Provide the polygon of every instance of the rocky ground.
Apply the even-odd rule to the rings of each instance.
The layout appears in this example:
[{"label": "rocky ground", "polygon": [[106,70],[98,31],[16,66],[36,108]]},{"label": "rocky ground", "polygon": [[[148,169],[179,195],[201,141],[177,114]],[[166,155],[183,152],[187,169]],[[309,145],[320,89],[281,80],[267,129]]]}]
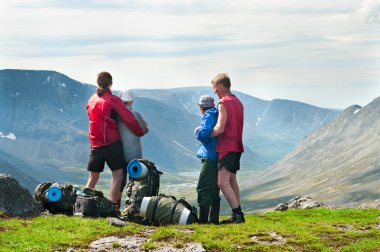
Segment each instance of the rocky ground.
[{"label": "rocky ground", "polygon": [[0,174],[0,211],[1,211],[12,217],[27,217],[37,215],[44,211],[41,206],[37,204],[33,198],[28,190],[20,185],[16,179],[8,175],[4,174]]}]

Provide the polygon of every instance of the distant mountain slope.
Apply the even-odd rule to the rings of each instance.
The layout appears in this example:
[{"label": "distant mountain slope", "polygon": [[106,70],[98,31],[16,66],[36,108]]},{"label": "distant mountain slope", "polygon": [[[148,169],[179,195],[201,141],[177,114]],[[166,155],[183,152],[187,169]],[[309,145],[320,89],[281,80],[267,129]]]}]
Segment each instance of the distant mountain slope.
[{"label": "distant mountain slope", "polygon": [[0,173],[8,174],[17,179],[19,183],[33,193],[37,185],[40,183],[38,178],[34,172],[34,168],[28,164],[21,160],[0,150]]},{"label": "distant mountain slope", "polygon": [[0,131],[4,134],[13,133],[16,139],[0,138],[1,149],[22,159],[30,161],[39,161],[39,163],[53,163],[59,161],[70,163],[85,159],[88,155],[88,148],[87,129],[88,125],[85,111],[85,102],[95,90],[94,86],[79,83],[59,73],[51,71],[2,70],[0,74]]},{"label": "distant mountain slope", "polygon": [[[255,180],[254,185],[251,189],[255,193],[249,198],[252,200],[291,197],[295,195],[308,195],[332,205],[345,206],[356,206],[362,204],[369,204],[380,203],[380,96],[363,108],[357,105],[349,107],[338,117],[323,127],[317,130],[297,145],[293,151],[280,161],[267,169],[264,173]],[[279,202],[271,202],[275,204]]]},{"label": "distant mountain slope", "polygon": [[[88,128],[88,120],[85,107],[88,100],[95,90],[96,86],[80,83],[56,71],[0,70],[0,149],[28,162],[35,164],[39,167],[45,167],[48,172],[56,167],[82,167],[84,175],[89,151],[89,145],[87,136]],[[199,123],[201,116],[196,104],[200,95],[207,94],[213,95],[211,87],[190,87],[186,88],[147,90],[135,90],[135,98],[134,108],[141,113],[149,124],[150,133],[142,138],[144,156],[153,161],[164,170],[175,172],[191,169],[198,169],[199,161],[194,157],[199,144],[193,135],[193,130]],[[261,169],[274,163],[285,155],[304,137],[317,128],[328,122],[337,115],[339,111],[319,108],[306,104],[283,100],[265,101],[239,92],[235,92],[245,105],[245,118],[244,141],[246,151],[243,157],[242,164],[249,169]],[[65,168],[56,175],[70,177]]]},{"label": "distant mountain slope", "polygon": [[148,123],[149,131],[147,135],[142,138],[143,153],[144,157],[153,161],[164,170],[179,171],[186,169],[193,169],[198,166],[198,161],[195,156],[195,152],[197,148],[197,143],[192,134],[194,129],[197,125],[199,118],[195,115],[187,113],[183,113],[180,109],[174,106],[168,106],[158,101],[148,98],[136,98],[134,105],[134,109],[140,112]]}]

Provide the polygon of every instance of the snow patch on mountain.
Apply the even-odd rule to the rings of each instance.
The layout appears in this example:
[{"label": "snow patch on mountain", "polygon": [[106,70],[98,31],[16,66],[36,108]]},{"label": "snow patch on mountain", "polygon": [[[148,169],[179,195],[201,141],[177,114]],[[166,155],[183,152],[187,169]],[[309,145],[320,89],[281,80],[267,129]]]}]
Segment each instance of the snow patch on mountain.
[{"label": "snow patch on mountain", "polygon": [[9,96],[14,97],[18,97],[19,96],[19,92],[14,93],[16,94],[12,94]]},{"label": "snow patch on mountain", "polygon": [[63,87],[66,87],[66,84],[64,83],[62,83],[58,81],[58,84]]},{"label": "snow patch on mountain", "polygon": [[0,132],[0,137],[3,138],[7,138],[11,140],[16,140],[16,136],[15,134],[11,132],[6,135],[2,132]]},{"label": "snow patch on mountain", "polygon": [[256,122],[256,126],[258,126],[260,124],[261,120],[261,119],[262,118],[258,117]]}]

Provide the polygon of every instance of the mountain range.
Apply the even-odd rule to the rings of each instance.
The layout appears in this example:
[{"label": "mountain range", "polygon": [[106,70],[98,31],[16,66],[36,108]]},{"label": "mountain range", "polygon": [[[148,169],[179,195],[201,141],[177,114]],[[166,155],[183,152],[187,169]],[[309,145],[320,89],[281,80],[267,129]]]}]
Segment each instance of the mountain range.
[{"label": "mountain range", "polygon": [[[87,161],[89,150],[89,146],[87,137],[88,121],[85,106],[88,99],[95,91],[95,86],[78,82],[62,74],[52,71],[0,70],[0,131],[2,135],[0,149],[28,162],[44,166],[79,165],[84,166]],[[146,90],[135,90],[135,98],[134,109],[141,112],[143,116],[149,124],[150,131],[148,135],[142,138],[144,154],[147,158],[153,160],[165,170],[172,171],[179,171],[198,168],[198,160],[194,157],[198,144],[193,135],[193,129],[199,124],[201,116],[198,109],[197,102],[199,96],[205,94],[213,95],[210,87],[194,87],[189,88]],[[235,92],[242,101],[246,109],[245,120],[244,140],[246,149],[245,165],[254,169],[264,168],[278,160],[292,149],[296,143],[315,129],[328,122],[338,114],[338,110],[324,109],[301,103],[283,100],[264,101],[242,93]],[[15,139],[7,137],[10,133]]]}]

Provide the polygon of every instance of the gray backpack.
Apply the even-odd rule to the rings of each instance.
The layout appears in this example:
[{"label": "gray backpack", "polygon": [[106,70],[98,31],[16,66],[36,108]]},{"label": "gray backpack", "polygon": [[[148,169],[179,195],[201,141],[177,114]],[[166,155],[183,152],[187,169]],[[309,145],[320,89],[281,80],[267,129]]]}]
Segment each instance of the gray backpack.
[{"label": "gray backpack", "polygon": [[82,194],[77,197],[74,207],[74,215],[84,217],[91,217],[95,218],[100,217],[108,217],[117,215],[117,207],[112,201],[105,197],[101,191],[89,188],[84,188]]}]

